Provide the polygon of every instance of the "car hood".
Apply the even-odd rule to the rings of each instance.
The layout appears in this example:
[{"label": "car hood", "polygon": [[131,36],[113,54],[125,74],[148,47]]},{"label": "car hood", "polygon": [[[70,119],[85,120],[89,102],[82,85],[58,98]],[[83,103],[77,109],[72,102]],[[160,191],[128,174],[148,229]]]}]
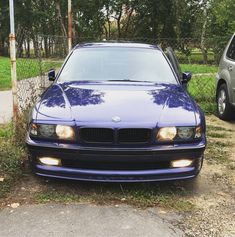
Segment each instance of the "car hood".
[{"label": "car hood", "polygon": [[[78,124],[82,125],[91,124],[97,125],[101,124],[116,126],[131,124],[138,127],[144,125],[153,127],[158,126],[187,126],[196,124],[195,113],[195,105],[192,100],[180,85],[166,84],[160,84],[156,85],[151,83],[123,83],[118,82],[94,83],[82,83],[74,83],[54,84],[44,93],[38,107],[37,120],[44,120],[74,121]],[[119,117],[120,121],[116,123],[112,121],[112,117]]]}]

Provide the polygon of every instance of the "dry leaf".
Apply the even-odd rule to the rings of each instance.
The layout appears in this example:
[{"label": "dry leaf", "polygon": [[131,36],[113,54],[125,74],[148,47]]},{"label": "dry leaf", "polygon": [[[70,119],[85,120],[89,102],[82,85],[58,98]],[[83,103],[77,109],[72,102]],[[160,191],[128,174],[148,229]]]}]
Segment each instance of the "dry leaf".
[{"label": "dry leaf", "polygon": [[18,203],[13,203],[10,205],[12,208],[16,208],[20,206],[20,204]]},{"label": "dry leaf", "polygon": [[4,180],[4,178],[2,177],[0,177],[0,182],[3,182]]}]

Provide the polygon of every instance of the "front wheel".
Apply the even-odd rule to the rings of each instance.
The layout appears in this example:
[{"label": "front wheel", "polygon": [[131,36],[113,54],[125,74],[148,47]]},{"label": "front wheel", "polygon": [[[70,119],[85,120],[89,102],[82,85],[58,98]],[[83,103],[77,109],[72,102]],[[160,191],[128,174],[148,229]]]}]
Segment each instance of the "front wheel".
[{"label": "front wheel", "polygon": [[228,93],[226,84],[222,84],[218,89],[217,96],[217,113],[219,118],[223,120],[231,120],[232,118],[232,111],[233,109],[229,101]]}]

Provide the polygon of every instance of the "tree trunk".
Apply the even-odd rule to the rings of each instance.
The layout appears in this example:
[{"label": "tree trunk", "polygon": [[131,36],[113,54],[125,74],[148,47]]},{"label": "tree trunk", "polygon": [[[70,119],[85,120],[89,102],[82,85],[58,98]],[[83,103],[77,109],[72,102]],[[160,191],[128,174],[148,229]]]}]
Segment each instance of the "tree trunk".
[{"label": "tree trunk", "polygon": [[59,20],[62,33],[64,37],[63,36],[64,40],[63,41],[64,45],[64,49],[67,51],[69,51],[65,49],[67,49],[67,33],[63,20],[61,12],[60,4],[58,0],[56,2],[57,16],[58,20]]},{"label": "tree trunk", "polygon": [[105,37],[106,40],[110,39],[108,37],[108,31],[106,26],[104,24]]},{"label": "tree trunk", "polygon": [[108,26],[108,28],[104,25],[106,37],[106,39],[110,39],[110,34],[111,34],[110,30],[111,32],[111,27],[110,16],[109,5],[106,5],[106,19]]},{"label": "tree trunk", "polygon": [[127,21],[125,28],[125,36],[127,36],[129,28],[131,17],[133,13],[134,9],[134,5],[131,9],[132,10],[129,10]]},{"label": "tree trunk", "polygon": [[48,39],[45,35],[43,39],[44,44],[45,56],[47,59],[49,54],[48,51]]},{"label": "tree trunk", "polygon": [[34,54],[36,58],[38,58],[40,54],[39,55],[39,50],[38,37],[35,37],[34,33],[33,35],[32,33],[33,46],[34,50]]},{"label": "tree trunk", "polygon": [[29,59],[30,55],[30,39],[28,36],[26,40],[27,42],[27,48],[26,55]]},{"label": "tree trunk", "polygon": [[121,22],[122,12],[122,5],[119,13],[119,14],[117,18],[117,22],[118,34],[118,39],[122,38],[121,37],[121,24],[120,20]]},{"label": "tree trunk", "polygon": [[206,35],[207,18],[207,11],[206,6],[203,11],[203,16],[204,20],[202,28],[201,39],[201,49],[203,57],[203,63],[206,64],[208,63],[207,51],[205,39]]},{"label": "tree trunk", "polygon": [[17,33],[17,57],[21,58],[23,55],[23,45],[25,37],[24,31],[22,29],[18,35]]}]

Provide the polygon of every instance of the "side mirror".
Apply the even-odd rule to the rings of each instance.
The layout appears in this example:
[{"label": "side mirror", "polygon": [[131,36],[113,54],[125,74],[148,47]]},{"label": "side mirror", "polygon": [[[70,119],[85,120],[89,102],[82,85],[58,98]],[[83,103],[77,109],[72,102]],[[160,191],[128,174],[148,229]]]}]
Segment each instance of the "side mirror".
[{"label": "side mirror", "polygon": [[48,72],[48,77],[49,81],[54,81],[55,79],[55,70],[54,69],[50,69]]},{"label": "side mirror", "polygon": [[190,72],[183,72],[182,75],[182,81],[181,79],[182,84],[186,84],[190,81],[192,77],[192,73]]}]

